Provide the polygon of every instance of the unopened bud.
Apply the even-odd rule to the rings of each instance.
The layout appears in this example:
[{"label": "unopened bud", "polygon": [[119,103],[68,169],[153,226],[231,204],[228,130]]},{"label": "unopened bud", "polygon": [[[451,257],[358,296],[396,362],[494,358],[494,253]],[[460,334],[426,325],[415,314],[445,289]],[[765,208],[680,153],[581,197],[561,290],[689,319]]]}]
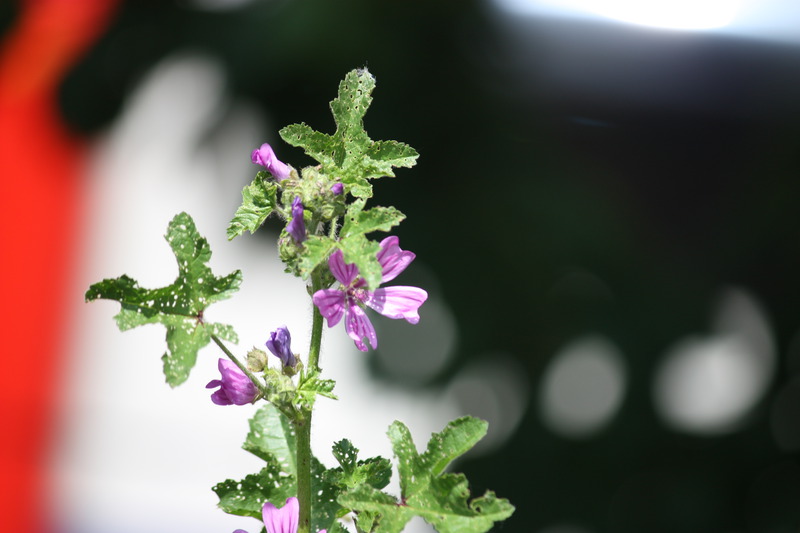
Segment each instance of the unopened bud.
[{"label": "unopened bud", "polygon": [[263,371],[267,363],[267,353],[255,347],[247,353],[247,368],[252,372],[259,372]]}]

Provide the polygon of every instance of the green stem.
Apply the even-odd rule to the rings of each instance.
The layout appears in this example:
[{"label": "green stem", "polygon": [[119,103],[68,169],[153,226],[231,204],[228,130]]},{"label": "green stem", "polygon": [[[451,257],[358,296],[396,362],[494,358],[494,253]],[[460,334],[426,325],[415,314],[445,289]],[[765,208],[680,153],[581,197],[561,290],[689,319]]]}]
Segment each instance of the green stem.
[{"label": "green stem", "polygon": [[245,374],[258,389],[262,397],[266,397],[268,393],[266,385],[263,381],[259,379],[243,364],[238,360],[231,351],[227,349],[227,348],[217,336],[212,334],[210,337],[215,342],[231,361],[235,363],[240,370]]},{"label": "green stem", "polygon": [[[296,435],[296,449],[298,501],[300,509],[298,533],[310,533],[311,509],[312,494],[311,485],[311,430],[312,410],[303,410],[293,422]],[[314,373],[319,371],[318,365],[322,336],[323,318],[317,307],[312,304],[313,312],[311,339],[308,355],[307,372]],[[319,275],[312,273],[312,294],[321,288],[322,284]]]}]

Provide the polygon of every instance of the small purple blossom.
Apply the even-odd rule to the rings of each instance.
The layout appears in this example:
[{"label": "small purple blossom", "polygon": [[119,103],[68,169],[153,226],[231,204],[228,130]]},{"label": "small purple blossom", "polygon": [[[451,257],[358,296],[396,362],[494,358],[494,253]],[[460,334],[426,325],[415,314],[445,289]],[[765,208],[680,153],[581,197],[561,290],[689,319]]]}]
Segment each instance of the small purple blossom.
[{"label": "small purple blossom", "polygon": [[[359,350],[368,351],[364,339],[368,340],[373,349],[377,348],[377,337],[373,326],[366,314],[363,305],[368,306],[388,318],[397,319],[402,318],[414,325],[419,321],[418,309],[427,298],[427,292],[420,288],[407,286],[395,286],[369,291],[355,264],[345,264],[341,250],[336,250],[329,258],[329,269],[342,286],[336,289],[323,289],[316,292],[312,297],[322,316],[326,318],[329,327],[333,327],[344,317],[346,331]],[[377,259],[382,267],[382,283],[395,279],[416,257],[412,252],[400,249],[397,236],[390,236],[381,241]]]},{"label": "small purple blossom", "polygon": [[[282,508],[276,508],[271,502],[264,502],[262,509],[262,517],[267,533],[297,533],[299,520],[299,503],[296,497],[289,497]],[[232,533],[248,533],[243,530],[237,530]],[[326,530],[320,530],[319,533],[326,533]]]},{"label": "small purple blossom", "polygon": [[344,190],[344,186],[341,182],[337,182],[332,186],[330,190],[332,191],[334,195],[340,195],[342,194]]},{"label": "small purple blossom", "polygon": [[306,240],[306,233],[303,215],[304,213],[304,207],[299,196],[296,196],[293,201],[291,210],[292,218],[286,228],[287,231],[297,243],[301,243]]},{"label": "small purple blossom", "polygon": [[280,359],[283,367],[296,367],[297,361],[291,350],[291,338],[289,330],[285,325],[270,333],[270,339],[265,343],[270,352]]},{"label": "small purple blossom", "polygon": [[260,148],[253,151],[251,155],[251,161],[256,164],[264,166],[279,182],[289,177],[291,168],[277,158],[272,148],[268,143],[263,143]]},{"label": "small purple blossom", "polygon": [[232,362],[226,359],[219,358],[218,367],[221,374],[221,380],[212,380],[206,386],[206,388],[220,387],[220,389],[214,392],[211,396],[212,402],[218,405],[244,405],[253,402],[258,395],[258,391],[256,387],[244,373]]}]

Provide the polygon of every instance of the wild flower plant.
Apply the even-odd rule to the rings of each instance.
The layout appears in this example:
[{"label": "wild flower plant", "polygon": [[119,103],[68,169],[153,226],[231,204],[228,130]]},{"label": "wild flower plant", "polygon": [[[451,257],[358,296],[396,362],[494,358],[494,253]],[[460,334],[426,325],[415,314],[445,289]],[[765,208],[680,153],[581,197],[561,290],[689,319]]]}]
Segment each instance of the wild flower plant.
[{"label": "wild flower plant", "polygon": [[368,307],[389,318],[416,324],[427,294],[422,288],[403,286],[380,287],[407,268],[416,255],[400,248],[396,235],[374,240],[370,234],[389,231],[406,217],[394,207],[368,206],[374,179],[394,176],[393,167],[413,167],[419,154],[412,147],[396,141],[371,141],[363,127],[363,118],[371,102],[376,80],[365,68],[348,72],[330,106],[338,129],[332,134],[320,133],[301,123],[280,130],[282,140],[303,150],[319,164],[298,170],[279,160],[272,146],[265,144],[251,153],[252,162],[264,167],[242,191],[243,201],[227,228],[228,240],[257,231],[268,217],[276,216],[287,222],[278,239],[278,252],[288,272],[306,281],[313,304],[311,342],[305,358],[292,352],[290,332],[284,325],[269,333],[265,347],[281,361],[277,368],[270,367],[265,351],[252,349],[243,363],[224,343],[239,341],[232,326],[208,322],[203,314],[209,305],[229,297],[240,288],[241,271],[216,277],[207,265],[212,252],[187,213],[178,214],[168,225],[166,238],[178,262],[178,277],[170,286],[148,290],[126,275],[91,285],[85,300],[107,299],[118,301],[122,308],[115,318],[120,330],[158,322],[166,327],[167,350],[162,357],[167,384],[174,387],[184,382],[195,364],[199,350],[213,341],[228,358],[219,360],[220,379],[209,381],[212,402],[222,406],[264,402],[252,417],[244,448],[264,461],[263,469],[240,480],[226,480],[213,487],[223,511],[260,520],[268,533],[344,532],[340,519],[351,512],[358,533],[400,533],[411,518],[418,515],[442,533],[481,533],[513,514],[513,505],[490,492],[472,499],[465,476],[444,471],[450,463],[474,446],[486,434],[487,422],[466,416],[450,422],[441,432],[433,434],[424,453],[419,454],[407,426],[396,420],[388,430],[400,481],[400,497],[383,492],[393,474],[390,461],[381,457],[358,459],[358,450],[347,438],[333,444],[332,453],[339,466],[328,468],[311,454],[311,420],[317,395],[334,399],[334,381],[322,377],[319,362],[324,318],[330,328],[344,320],[345,331],[361,352],[378,346],[377,334],[365,311]]}]

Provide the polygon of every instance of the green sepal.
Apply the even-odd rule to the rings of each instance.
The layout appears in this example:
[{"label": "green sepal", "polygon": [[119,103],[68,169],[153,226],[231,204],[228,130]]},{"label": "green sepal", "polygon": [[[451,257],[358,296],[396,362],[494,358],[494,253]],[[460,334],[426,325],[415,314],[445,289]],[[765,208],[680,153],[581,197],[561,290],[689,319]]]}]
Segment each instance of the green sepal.
[{"label": "green sepal", "polygon": [[341,179],[346,191],[357,198],[368,198],[372,196],[372,188],[368,180],[385,176],[394,177],[393,167],[412,167],[415,163],[419,153],[406,144],[394,141],[374,141],[369,138],[363,126],[363,118],[372,101],[371,94],[375,86],[375,79],[365,68],[349,72],[339,86],[338,96],[329,104],[336,124],[336,130],[333,135],[323,134],[302,123],[288,126],[280,130],[280,135],[288,144],[303,148],[306,153],[321,164],[321,172]]},{"label": "green sepal", "polygon": [[204,321],[204,311],[210,304],[228,298],[239,288],[242,278],[239,270],[223,277],[216,277],[206,263],[210,260],[211,251],[206,239],[200,236],[191,217],[185,213],[179,213],[170,222],[165,236],[177,260],[179,273],[175,281],[169,286],[157,289],[141,289],[135,280],[125,275],[114,279],[106,279],[90,286],[85,295],[86,302],[104,298],[121,303],[121,310],[114,318],[120,330],[124,331],[144,324],[161,323],[166,327],[167,351],[162,358],[167,384],[174,387],[184,382],[195,364],[198,351],[209,343],[212,335],[231,342],[239,342],[232,326]]},{"label": "green sepal", "polygon": [[276,207],[277,203],[276,197],[277,185],[274,181],[270,180],[268,172],[260,171],[251,183],[243,188],[242,193],[243,202],[237,210],[227,229],[226,234],[229,241],[247,231],[254,234]]},{"label": "green sepal", "polygon": [[471,417],[462,417],[448,424],[442,432],[433,435],[425,452],[419,455],[407,427],[398,421],[390,426],[388,434],[398,463],[401,491],[400,500],[367,484],[362,484],[340,495],[338,501],[342,506],[360,513],[366,512],[370,524],[361,524],[363,531],[367,527],[376,533],[400,533],[412,516],[419,516],[436,528],[439,533],[482,533],[489,530],[494,522],[507,519],[515,509],[507,500],[498,498],[489,490],[484,496],[471,499],[466,478],[463,474],[442,473],[451,461],[464,453],[486,434],[487,423]]}]

